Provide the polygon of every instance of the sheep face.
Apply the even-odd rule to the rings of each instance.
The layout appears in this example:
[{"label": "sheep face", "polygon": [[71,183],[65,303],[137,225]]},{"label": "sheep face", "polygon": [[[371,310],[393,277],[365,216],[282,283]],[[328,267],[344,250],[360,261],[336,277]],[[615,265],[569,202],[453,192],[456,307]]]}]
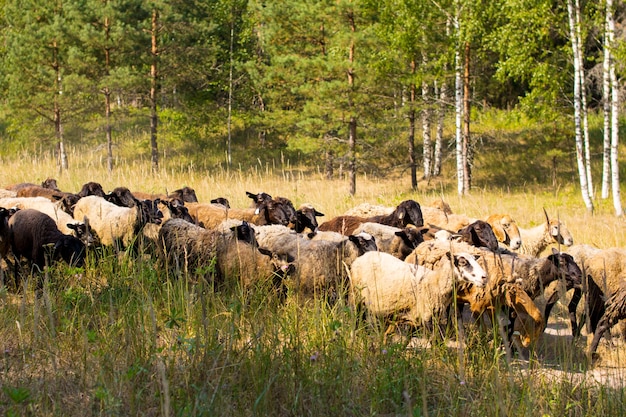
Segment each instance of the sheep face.
[{"label": "sheep face", "polygon": [[262,220],[264,222],[259,224],[278,224],[286,226],[290,223],[290,219],[288,218],[286,213],[284,209],[283,210],[284,205],[274,200],[270,200],[269,202],[263,204],[257,208],[257,212]]},{"label": "sheep face", "polygon": [[238,240],[246,242],[254,246],[258,246],[258,242],[256,240],[255,231],[248,222],[244,221],[241,225],[234,226],[229,229],[234,233]]},{"label": "sheep face", "polygon": [[458,231],[458,233],[462,236],[462,240],[474,246],[481,247],[485,247],[493,251],[498,250],[498,241],[491,226],[485,221],[479,220]]},{"label": "sheep face", "polygon": [[411,224],[420,227],[424,225],[423,215],[419,203],[413,200],[405,200],[399,204],[395,211],[398,217],[402,222],[404,226]]},{"label": "sheep face", "polygon": [[550,234],[556,243],[567,246],[572,246],[574,242],[571,234],[567,228],[562,223],[557,220],[550,220],[549,225]]},{"label": "sheep face", "polygon": [[223,197],[219,197],[211,200],[210,199],[210,203],[213,204],[218,204],[223,206],[227,208],[230,208],[229,200]]},{"label": "sheep face", "polygon": [[56,179],[52,178],[48,178],[42,182],[41,186],[44,188],[51,189],[51,190],[60,191],[60,190],[58,187]]},{"label": "sheep face", "polygon": [[78,239],[72,236],[65,235],[54,244],[53,250],[55,259],[62,258],[69,266],[83,267],[85,258],[85,245]]},{"label": "sheep face", "polygon": [[412,227],[407,227],[399,231],[395,232],[395,235],[400,237],[403,241],[409,248],[414,249],[421,243],[424,242],[424,233],[428,233],[428,229],[419,229]]},{"label": "sheep face", "polygon": [[144,223],[152,223],[157,225],[161,224],[163,218],[163,214],[158,207],[161,199],[157,199],[153,200],[138,200],[139,209],[139,213]]},{"label": "sheep face", "polygon": [[253,200],[253,205],[256,207],[260,205],[268,202],[272,200],[272,196],[266,193],[262,192],[256,194],[249,192],[246,191],[246,195]]},{"label": "sheep face", "polygon": [[167,196],[170,198],[179,198],[185,202],[198,202],[198,200],[194,189],[190,187],[186,186],[182,188],[174,191]]},{"label": "sheep face", "polygon": [[117,187],[110,193],[104,196],[105,200],[122,207],[129,207],[129,208],[137,206],[138,201],[132,194],[128,188],[124,187]]},{"label": "sheep face", "polygon": [[376,245],[374,237],[367,233],[362,232],[356,235],[352,235],[347,238],[355,244],[358,250],[358,256],[360,256],[367,252],[372,251],[377,251],[378,249],[377,245]]},{"label": "sheep face", "polygon": [[319,225],[317,221],[316,217],[324,216],[324,214],[317,211],[313,206],[309,205],[302,205],[296,212],[296,219],[295,226],[294,230],[298,233],[302,232],[308,227],[314,234],[317,232]]},{"label": "sheep face", "polygon": [[486,220],[491,226],[498,241],[503,243],[511,248],[511,250],[516,250],[520,248],[522,243],[520,232],[516,222],[507,214],[496,214],[490,216]]},{"label": "sheep face", "polygon": [[83,185],[81,189],[77,194],[80,197],[84,197],[93,195],[104,198],[105,197],[105,193],[103,189],[102,185],[96,182],[88,182]]},{"label": "sheep face", "polygon": [[487,275],[485,270],[479,265],[474,256],[468,253],[459,253],[452,255],[448,252],[447,254],[453,264],[453,269],[455,274],[460,281],[465,281],[475,285],[478,287],[484,287],[487,281]]},{"label": "sheep face", "polygon": [[553,253],[547,257],[555,266],[558,270],[562,278],[564,278],[568,289],[575,288],[582,288],[582,280],[583,274],[580,268],[572,256],[566,253],[560,252],[553,248]]}]

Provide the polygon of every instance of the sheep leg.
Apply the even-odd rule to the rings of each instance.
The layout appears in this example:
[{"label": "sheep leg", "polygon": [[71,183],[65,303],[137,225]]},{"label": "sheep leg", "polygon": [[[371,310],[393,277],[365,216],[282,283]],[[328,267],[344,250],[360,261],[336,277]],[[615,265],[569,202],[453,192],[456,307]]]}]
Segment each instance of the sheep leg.
[{"label": "sheep leg", "polygon": [[605,313],[601,319],[597,326],[591,343],[589,347],[587,355],[591,363],[597,359],[596,352],[600,340],[604,333],[612,327],[618,321],[609,319]]},{"label": "sheep leg", "polygon": [[568,309],[569,315],[572,331],[572,335],[575,339],[580,336],[581,328],[580,329],[577,322],[577,318],[576,314],[578,305],[582,297],[582,289],[579,288],[575,288],[571,299],[568,305]]}]

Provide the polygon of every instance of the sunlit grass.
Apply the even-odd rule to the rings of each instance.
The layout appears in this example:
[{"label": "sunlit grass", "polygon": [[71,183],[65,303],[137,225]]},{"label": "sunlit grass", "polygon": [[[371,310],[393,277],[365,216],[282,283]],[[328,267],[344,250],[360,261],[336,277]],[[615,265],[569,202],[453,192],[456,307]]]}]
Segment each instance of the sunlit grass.
[{"label": "sunlit grass", "polygon": [[[584,358],[585,339],[574,342],[562,335],[545,334],[528,363],[506,355],[494,330],[467,326],[462,350],[453,331],[442,340],[421,329],[413,337],[403,330],[383,344],[384,324],[366,321],[342,300],[331,306],[321,299],[304,300],[292,292],[282,303],[267,282],[245,290],[235,281],[218,284],[193,280],[166,270],[153,254],[119,255],[105,251],[90,257],[84,271],[58,265],[49,270],[42,295],[36,297],[33,282],[20,294],[0,287],[0,411],[6,415],[220,415],[229,416],[270,415],[531,415],[624,415],[623,375],[597,378],[598,371],[622,368],[624,348],[617,338],[600,346],[606,361],[590,369]],[[3,159],[2,183],[38,182],[52,175],[63,190],[76,191],[87,181],[99,181],[107,191],[119,185],[135,190],[162,192],[190,185],[203,202],[218,196],[228,197],[232,206],[247,207],[250,203],[244,191],[262,191],[291,198],[296,205],[309,201],[330,218],[362,202],[392,206],[409,197],[425,204],[442,197],[457,212],[479,217],[498,212],[510,213],[522,227],[531,227],[544,221],[543,209],[566,224],[577,242],[605,246],[625,246],[624,222],[613,215],[612,202],[596,200],[596,214],[588,214],[575,185],[565,183],[555,187],[537,184],[512,191],[503,186],[477,185],[469,196],[456,196],[454,179],[449,174],[411,191],[406,174],[390,173],[386,179],[360,175],[355,196],[349,196],[346,178],[327,180],[317,168],[292,166],[286,161],[261,161],[250,167],[204,169],[165,158],[158,173],[152,173],[148,160],[130,166],[120,159],[110,175],[103,159],[71,149],[69,171],[59,173],[53,157],[22,154],[19,158]],[[553,314],[558,323],[567,323],[567,309],[556,307]]]}]

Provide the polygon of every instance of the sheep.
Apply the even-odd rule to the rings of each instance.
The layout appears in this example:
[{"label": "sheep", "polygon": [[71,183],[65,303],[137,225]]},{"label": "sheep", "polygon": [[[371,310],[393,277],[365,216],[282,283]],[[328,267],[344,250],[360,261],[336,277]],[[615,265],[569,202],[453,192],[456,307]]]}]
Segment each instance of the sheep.
[{"label": "sheep", "polygon": [[478,247],[485,247],[495,252],[498,248],[498,241],[490,224],[481,220],[476,220],[467,226],[459,230],[458,233],[460,240]]},{"label": "sheep", "polygon": [[158,239],[158,234],[162,224],[171,218],[175,218],[182,219],[191,223],[195,222],[189,213],[188,208],[184,206],[183,202],[177,198],[170,200],[159,200],[158,209],[164,214],[161,220],[161,224],[151,223],[147,223],[142,230],[142,235],[150,241],[156,243]]},{"label": "sheep", "polygon": [[24,209],[16,212],[8,221],[11,239],[11,249],[16,258],[25,257],[33,267],[37,267],[41,272],[45,265],[45,254],[49,249],[52,261],[62,259],[70,265],[79,267],[83,267],[85,256],[85,244],[75,237],[63,234],[57,227],[55,223],[49,216],[34,209]]},{"label": "sheep", "polygon": [[[342,214],[346,216],[363,217],[365,218],[380,215],[388,215],[394,211],[395,207],[390,207],[379,205],[373,205],[369,203],[362,203],[350,209]],[[434,201],[428,206],[421,206],[422,210],[426,207],[434,208],[448,214],[452,214],[452,211],[448,203],[440,199]]]},{"label": "sheep", "polygon": [[8,254],[10,250],[11,241],[10,230],[8,225],[8,221],[11,214],[9,210],[3,207],[0,207],[0,260],[4,259],[6,262],[8,259]]},{"label": "sheep", "polygon": [[17,196],[17,194],[15,191],[3,189],[0,189],[0,199],[7,198],[13,198]]},{"label": "sheep", "polygon": [[213,261],[216,267],[215,271],[208,271],[214,274],[216,282],[220,283],[231,277],[239,277],[244,287],[248,287],[255,281],[260,279],[274,277],[277,270],[280,270],[269,252],[259,250],[254,237],[254,230],[247,222],[225,223],[212,230],[208,230],[181,219],[170,219],[164,223],[159,232],[160,252],[169,265],[183,265],[186,270],[201,274],[207,271],[202,269],[210,267]]},{"label": "sheep", "polygon": [[345,237],[342,241],[310,240],[283,225],[267,225],[256,227],[256,238],[260,247],[269,250],[278,256],[285,256],[289,262],[293,262],[294,270],[292,277],[297,291],[306,296],[313,296],[317,294],[336,296],[340,288],[346,285],[346,270],[357,257],[368,251],[377,250],[374,238],[364,233]]},{"label": "sheep", "polygon": [[544,210],[546,222],[533,228],[527,229],[519,228],[522,244],[517,253],[530,255],[536,257],[549,245],[553,243],[568,246],[572,246],[574,242],[571,234],[564,224],[557,219],[549,219],[547,212]]},{"label": "sheep", "polygon": [[256,208],[242,209],[233,208],[227,209],[219,205],[198,203],[188,203],[187,206],[190,214],[194,219],[196,223],[206,228],[212,228],[218,225],[225,220],[231,218],[243,220],[256,225],[275,224],[281,224],[285,225],[289,224],[289,220],[286,216],[282,204],[274,200],[270,200]]},{"label": "sheep", "polygon": [[127,187],[117,187],[103,197],[105,200],[117,206],[130,208],[138,206],[138,199],[134,197],[134,196]]},{"label": "sheep", "polygon": [[353,233],[358,234],[362,232],[368,233],[374,237],[377,246],[380,251],[386,252],[402,260],[404,260],[420,243],[424,242],[423,233],[427,230],[410,227],[406,227],[402,229],[377,223],[367,222],[360,225]]},{"label": "sheep", "polygon": [[218,198],[211,199],[210,202],[211,204],[220,205],[228,209],[231,208],[230,204],[228,199],[224,197],[216,197]]},{"label": "sheep", "polygon": [[44,197],[54,202],[57,201],[61,201],[63,209],[69,214],[72,214],[73,207],[80,197],[76,194],[54,190],[38,186],[31,186],[27,187],[21,188],[16,193],[17,197]]},{"label": "sheep", "polygon": [[467,226],[477,220],[479,220],[468,216],[460,214],[448,213],[440,209],[432,207],[422,207],[423,219],[425,225],[433,226],[452,231],[457,231]]},{"label": "sheep", "polygon": [[519,228],[510,215],[506,214],[491,214],[485,221],[490,224],[497,239],[501,243],[512,250],[516,250],[520,248],[522,241]]},{"label": "sheep", "polygon": [[404,261],[421,265],[431,269],[437,269],[441,262],[445,260],[444,254],[448,251],[455,253],[465,252],[480,256],[479,262],[487,273],[489,281],[486,287],[482,288],[470,285],[463,284],[459,286],[457,294],[457,303],[461,305],[468,302],[473,316],[477,318],[485,312],[489,312],[493,318],[503,305],[513,309],[519,319],[515,321],[515,329],[518,333],[522,346],[527,347],[538,339],[543,330],[544,319],[541,313],[532,300],[512,275],[510,264],[511,255],[506,255],[469,245],[465,242],[431,240],[420,244]]},{"label": "sheep", "polygon": [[317,218],[325,215],[323,213],[319,212],[314,208],[312,204],[305,203],[301,205],[296,211],[296,219],[293,225],[294,230],[298,233],[302,233],[306,228],[310,229],[312,233],[316,233],[319,227],[316,217]]},{"label": "sheep", "polygon": [[16,207],[22,209],[34,209],[46,214],[52,218],[61,232],[68,235],[73,235],[81,240],[88,246],[94,245],[94,237],[84,219],[80,220],[76,220],[69,214],[62,209],[61,201],[55,203],[44,197],[16,197],[10,198],[0,199],[0,207],[9,208]]},{"label": "sheep", "polygon": [[[349,300],[350,305],[363,305],[370,314],[377,317],[388,318],[397,314],[397,319],[414,327],[433,324],[434,319],[445,312],[454,299],[455,282],[467,281],[480,288],[485,285],[487,277],[485,271],[476,261],[473,256],[467,253],[446,253],[450,262],[442,262],[440,268],[434,270],[402,261],[391,255],[383,252],[368,252],[357,258],[350,267],[350,280],[351,288]],[[389,333],[391,326],[385,334]]]},{"label": "sheep", "polygon": [[33,186],[38,186],[49,189],[53,190],[60,191],[58,187],[56,179],[48,178],[39,185],[32,183],[23,183],[15,184],[5,187],[7,190],[17,191],[22,188]]},{"label": "sheep", "polygon": [[381,215],[365,218],[350,216],[338,216],[320,225],[319,229],[323,231],[334,231],[349,235],[362,223],[369,222],[375,222],[401,228],[411,224],[418,227],[423,226],[423,221],[422,212],[419,204],[413,200],[405,200],[399,204],[393,212],[387,215]]},{"label": "sheep", "polygon": [[620,320],[626,318],[626,249],[620,248],[610,248],[599,250],[588,246],[575,248],[573,252],[581,259],[581,266],[587,278],[587,301],[589,305],[589,322],[593,336],[587,350],[587,354],[590,359],[595,359],[597,347],[604,333],[612,328]]},{"label": "sheep", "polygon": [[80,199],[75,207],[74,214],[75,219],[87,218],[99,239],[101,244],[107,246],[115,246],[117,250],[129,247],[144,226],[149,223],[160,224],[163,214],[156,206],[158,200],[152,201],[148,200],[138,201],[136,207],[121,207],[96,196],[88,196]]},{"label": "sheep", "polygon": [[183,188],[175,190],[168,194],[149,193],[138,191],[131,192],[136,199],[147,199],[154,200],[158,198],[163,201],[166,200],[176,199],[180,200],[184,202],[192,202],[197,203],[198,201],[195,190],[187,186],[183,187]]},{"label": "sheep", "polygon": [[96,182],[87,182],[82,186],[80,191],[76,195],[82,198],[88,196],[92,195],[102,197],[104,198],[106,194],[103,189],[102,185]]}]

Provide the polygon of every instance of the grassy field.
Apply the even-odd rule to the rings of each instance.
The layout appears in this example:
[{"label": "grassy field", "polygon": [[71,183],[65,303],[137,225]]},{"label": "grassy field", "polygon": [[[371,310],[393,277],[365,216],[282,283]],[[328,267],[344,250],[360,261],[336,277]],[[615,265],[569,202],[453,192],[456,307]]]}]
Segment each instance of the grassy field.
[{"label": "grassy field", "polygon": [[[544,416],[626,415],[623,368],[626,363],[624,343],[617,336],[600,344],[601,361],[592,367],[585,361],[586,335],[575,341],[568,337],[567,310],[558,305],[549,328],[535,347],[530,362],[520,360],[501,349],[496,330],[467,327],[460,343],[456,334],[441,342],[429,343],[430,335],[419,331],[412,338],[399,336],[383,343],[384,327],[358,320],[354,311],[341,302],[331,307],[319,300],[303,300],[294,295],[281,304],[267,283],[260,283],[251,291],[243,291],[235,279],[217,290],[207,284],[172,278],[150,252],[124,257],[105,252],[89,258],[86,269],[72,269],[59,265],[47,270],[43,295],[37,298],[31,288],[19,295],[0,287],[0,411],[3,415],[62,416],[197,416],[300,416],[391,415],[422,416]],[[509,189],[504,185],[493,187],[477,173],[477,186],[469,196],[457,197],[453,178],[445,176],[411,191],[407,172],[389,172],[385,179],[359,176],[356,196],[349,196],[345,179],[327,180],[313,168],[301,169],[280,161],[261,162],[250,168],[202,170],[192,166],[166,164],[154,175],[145,161],[125,165],[122,160],[110,176],[102,159],[76,151],[70,154],[71,170],[59,174],[51,157],[3,158],[0,183],[37,182],[53,175],[63,190],[76,191],[87,181],[99,181],[107,191],[121,184],[135,190],[161,192],[187,185],[194,187],[202,202],[218,196],[228,197],[232,206],[243,207],[250,205],[244,191],[262,191],[291,198],[295,205],[309,201],[329,219],[362,202],[392,205],[410,197],[423,204],[442,197],[455,212],[481,217],[500,212],[510,213],[523,228],[544,222],[543,209],[566,224],[577,243],[589,243],[600,247],[625,246],[624,221],[614,216],[611,201],[596,200],[597,212],[589,215],[570,176],[562,183],[532,184]]]}]

